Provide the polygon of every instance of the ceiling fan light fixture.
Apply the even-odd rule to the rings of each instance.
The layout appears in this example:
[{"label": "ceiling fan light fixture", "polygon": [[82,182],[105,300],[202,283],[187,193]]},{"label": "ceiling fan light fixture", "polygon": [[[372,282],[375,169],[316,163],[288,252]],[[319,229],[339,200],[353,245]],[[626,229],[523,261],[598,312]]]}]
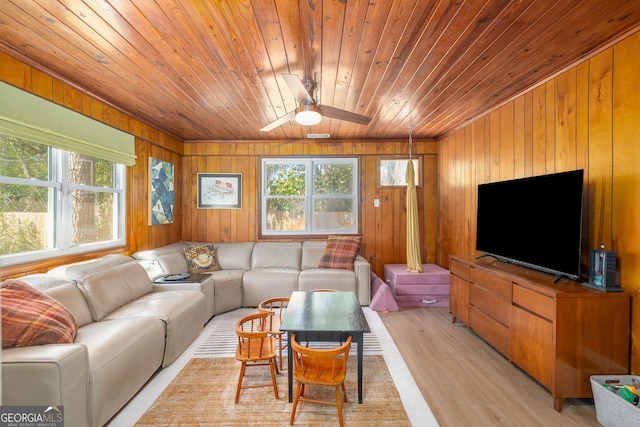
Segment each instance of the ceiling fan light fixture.
[{"label": "ceiling fan light fixture", "polygon": [[295,118],[296,122],[301,125],[307,125],[309,126],[318,124],[321,120],[321,115],[318,108],[312,104],[307,105],[301,105],[296,109],[296,113]]}]

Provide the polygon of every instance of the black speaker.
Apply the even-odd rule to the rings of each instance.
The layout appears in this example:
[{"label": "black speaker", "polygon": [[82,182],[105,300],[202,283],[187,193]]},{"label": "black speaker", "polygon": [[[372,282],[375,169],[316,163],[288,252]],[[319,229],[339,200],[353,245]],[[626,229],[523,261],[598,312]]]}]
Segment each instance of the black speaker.
[{"label": "black speaker", "polygon": [[592,250],[590,258],[590,266],[589,283],[583,283],[583,285],[596,289],[604,291],[622,291],[622,289],[616,286],[616,252],[603,250],[603,246],[598,250]]}]

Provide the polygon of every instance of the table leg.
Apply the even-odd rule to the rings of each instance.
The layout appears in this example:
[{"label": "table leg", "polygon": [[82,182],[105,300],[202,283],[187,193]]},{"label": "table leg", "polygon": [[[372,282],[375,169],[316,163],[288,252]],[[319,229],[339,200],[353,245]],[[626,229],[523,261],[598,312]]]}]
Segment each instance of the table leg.
[{"label": "table leg", "polygon": [[287,354],[288,372],[287,371],[288,379],[288,397],[289,403],[293,403],[293,358],[291,342],[291,332],[287,332],[287,336],[288,344]]},{"label": "table leg", "polygon": [[358,403],[361,404],[362,402],[362,398],[363,386],[362,382],[363,378],[363,334],[359,333],[361,334],[357,334],[358,338],[357,352],[358,366]]}]

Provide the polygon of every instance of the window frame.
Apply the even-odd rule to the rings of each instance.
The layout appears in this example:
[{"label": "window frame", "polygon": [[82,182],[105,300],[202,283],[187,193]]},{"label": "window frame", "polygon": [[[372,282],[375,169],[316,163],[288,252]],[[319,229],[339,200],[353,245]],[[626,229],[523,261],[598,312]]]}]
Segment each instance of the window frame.
[{"label": "window frame", "polygon": [[[12,177],[0,175],[0,184],[8,184],[23,185],[49,188],[47,223],[51,225],[52,230],[47,235],[47,248],[24,252],[0,255],[0,267],[10,266],[30,262],[45,260],[63,256],[77,255],[126,245],[127,206],[126,193],[126,166],[109,160],[113,164],[114,181],[111,187],[69,183],[69,157],[71,152],[48,145],[42,144],[48,147],[49,153],[48,165],[49,171],[49,180]],[[72,194],[74,190],[88,191],[98,193],[110,193],[114,195],[114,209],[113,218],[116,222],[113,228],[115,238],[91,243],[72,245],[71,241],[72,215]]]},{"label": "window frame", "polygon": [[[321,156],[288,156],[286,157],[261,157],[260,162],[260,190],[259,213],[260,220],[259,225],[259,236],[267,238],[278,238],[309,237],[318,238],[329,235],[360,235],[360,202],[361,198],[360,189],[360,157],[356,156],[341,157]],[[352,194],[348,197],[338,197],[352,200],[353,229],[317,229],[314,224],[312,215],[305,214],[305,218],[310,217],[305,223],[305,230],[267,230],[267,201],[270,197],[266,194],[268,181],[266,177],[267,166],[275,164],[305,164],[305,212],[313,213],[314,202],[327,196],[313,194],[313,167],[318,164],[347,164],[353,166],[352,185]]]}]

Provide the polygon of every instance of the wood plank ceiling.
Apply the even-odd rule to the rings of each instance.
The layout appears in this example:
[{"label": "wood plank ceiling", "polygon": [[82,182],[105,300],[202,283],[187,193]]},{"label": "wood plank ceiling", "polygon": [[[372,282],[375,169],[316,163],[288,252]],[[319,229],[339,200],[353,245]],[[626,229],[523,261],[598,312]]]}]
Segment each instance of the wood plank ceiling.
[{"label": "wood plank ceiling", "polygon": [[[306,138],[308,133],[329,133],[332,139],[382,140],[406,139],[410,124],[415,138],[439,137],[473,119],[608,44],[636,30],[640,24],[640,0],[600,0],[435,0],[317,0],[299,1],[273,0],[220,1],[158,0],[4,0],[0,2],[0,50],[75,85],[139,119],[182,140],[285,140]],[[301,126],[291,121],[267,133],[259,130],[297,107],[295,99],[280,74],[289,73],[318,81],[317,102],[372,117],[370,124],[362,125],[325,117],[318,126]]]}]

